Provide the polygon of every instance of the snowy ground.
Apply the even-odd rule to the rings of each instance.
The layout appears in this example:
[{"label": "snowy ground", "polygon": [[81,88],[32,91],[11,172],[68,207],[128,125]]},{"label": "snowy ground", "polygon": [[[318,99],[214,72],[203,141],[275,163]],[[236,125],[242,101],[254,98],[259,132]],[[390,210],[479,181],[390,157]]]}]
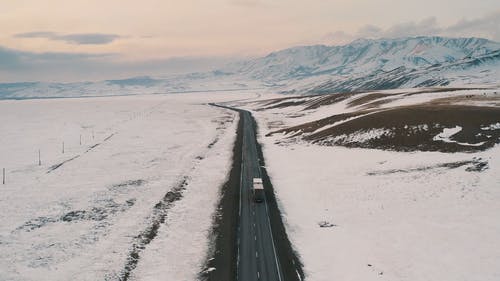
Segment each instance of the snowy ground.
[{"label": "snowy ground", "polygon": [[[259,126],[259,137],[263,146],[267,167],[274,185],[292,243],[301,256],[305,268],[307,280],[320,281],[339,280],[404,280],[413,281],[436,280],[446,281],[469,280],[483,281],[500,279],[500,179],[500,148],[499,144],[485,151],[472,153],[404,152],[317,145],[281,134],[265,135],[276,130],[320,119],[335,114],[356,110],[346,105],[358,96],[340,102],[309,110],[302,110],[303,106],[290,103],[285,106],[261,110],[265,102],[237,104],[253,110]],[[394,102],[408,104],[428,101],[431,94],[418,97],[415,101],[401,99]],[[436,93],[437,97],[455,96],[455,93]],[[283,104],[294,100],[286,99]]]},{"label": "snowy ground", "polygon": [[[309,280],[498,280],[500,276],[500,226],[499,222],[500,206],[498,202],[500,198],[500,147],[478,154],[445,154],[432,152],[420,153],[401,153],[362,149],[293,145],[285,147],[273,145],[271,141],[265,141],[265,152],[268,168],[282,205],[292,242],[302,257]],[[483,172],[467,172],[465,167],[453,169],[438,166],[439,164],[470,160],[478,156],[488,160],[490,168]],[[318,225],[324,221],[336,225],[329,228],[322,228]]]},{"label": "snowy ground", "polygon": [[[6,167],[6,185],[0,185],[0,280],[115,280],[126,275],[132,280],[194,280],[201,269],[207,251],[211,218],[217,203],[219,188],[227,176],[238,117],[232,112],[208,106],[203,103],[256,97],[256,94],[224,93],[88,98],[0,101],[0,168]],[[360,97],[354,96],[339,102],[303,111],[300,106],[286,106],[253,112],[259,124],[259,136],[290,238],[304,263],[308,280],[444,280],[500,280],[500,226],[498,218],[500,211],[500,146],[476,153],[402,152],[314,145],[294,137],[286,142],[284,134],[265,135],[270,132],[320,119],[330,115],[358,110],[348,104]],[[433,93],[403,97],[395,91],[381,107],[428,102],[435,98],[455,98],[457,93]],[[453,102],[497,106],[489,100],[474,99],[466,101],[461,99]],[[263,104],[247,102],[231,103],[256,110]],[[457,92],[461,95],[483,95],[483,90]],[[443,132],[438,140],[449,140],[452,135]],[[499,130],[495,122],[487,130]],[[310,99],[298,97],[297,102]]]},{"label": "snowy ground", "polygon": [[[0,280],[115,280],[126,273],[134,280],[157,280],[160,276],[164,280],[194,280],[201,268],[206,254],[211,218],[217,203],[219,189],[227,175],[238,116],[232,112],[208,106],[203,103],[246,97],[241,94],[212,94],[194,94],[97,98],[0,101],[1,130],[0,149],[0,168],[6,167],[6,185],[1,185],[0,208]],[[182,188],[178,190],[182,197],[166,204],[167,193],[181,184]],[[156,222],[160,225],[155,238],[145,243],[144,235]],[[140,255],[138,261],[134,259],[136,252]],[[37,162],[40,149],[41,165]]]}]

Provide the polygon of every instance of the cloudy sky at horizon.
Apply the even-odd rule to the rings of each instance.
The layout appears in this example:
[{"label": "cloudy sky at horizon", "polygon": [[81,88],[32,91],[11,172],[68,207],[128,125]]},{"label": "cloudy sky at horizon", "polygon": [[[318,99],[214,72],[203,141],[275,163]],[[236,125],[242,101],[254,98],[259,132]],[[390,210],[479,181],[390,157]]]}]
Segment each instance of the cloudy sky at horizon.
[{"label": "cloudy sky at horizon", "polygon": [[397,0],[215,0],[210,1],[196,0],[173,1],[169,0],[109,0],[105,1],[89,0],[64,1],[60,0],[20,0],[12,1],[0,0],[0,82],[43,80],[54,81],[83,80],[147,74],[157,75],[209,69],[235,59],[264,55],[272,51],[298,45],[323,44],[334,45],[347,43],[358,38],[386,38],[425,35],[438,35],[458,37],[481,37],[500,42],[500,3],[496,0],[483,0],[471,1],[461,0],[421,1]]}]

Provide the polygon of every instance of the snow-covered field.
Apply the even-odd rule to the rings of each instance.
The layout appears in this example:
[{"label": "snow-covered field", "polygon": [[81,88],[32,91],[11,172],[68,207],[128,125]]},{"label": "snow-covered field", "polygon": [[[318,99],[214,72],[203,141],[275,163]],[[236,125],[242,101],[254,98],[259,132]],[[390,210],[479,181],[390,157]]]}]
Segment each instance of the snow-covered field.
[{"label": "snow-covered field", "polygon": [[[308,280],[322,281],[337,280],[500,280],[500,225],[499,221],[500,207],[500,147],[479,154],[446,154],[435,152],[407,153],[352,148],[291,145],[286,147],[274,145],[271,140],[265,140],[264,149],[268,168],[284,212],[288,234],[303,259]],[[489,161],[489,169],[483,172],[467,172],[465,167],[452,169],[441,165],[461,161],[469,161],[478,156]],[[336,226],[320,228],[319,224],[324,221]]]},{"label": "snow-covered field", "polygon": [[[201,269],[207,250],[211,218],[217,203],[219,188],[227,176],[238,117],[235,113],[203,104],[209,102],[245,98],[243,94],[194,94],[93,98],[0,101],[0,168],[6,168],[6,184],[1,186],[0,207],[0,280],[114,280],[129,274],[132,280],[156,280],[161,276],[162,280],[193,280]],[[174,191],[183,198],[170,198]]]},{"label": "snow-covered field", "polygon": [[[349,107],[349,103],[360,96],[354,96],[345,100],[316,108],[303,110],[307,106],[311,106],[312,98],[285,99],[281,101],[284,106],[274,107],[278,102],[237,103],[253,111],[259,125],[259,138],[263,146],[267,169],[273,182],[291,241],[304,263],[307,280],[321,281],[338,280],[399,280],[417,281],[430,280],[451,281],[464,280],[500,280],[500,171],[500,146],[474,153],[404,152],[312,144],[297,137],[293,137],[294,133],[266,135],[277,130],[321,119],[331,115],[354,111],[357,107]],[[461,95],[483,95],[483,92],[465,91],[426,94],[393,101],[405,105],[428,102],[431,98],[453,97]],[[336,124],[319,124],[329,129]],[[472,97],[466,104],[477,103]],[[381,106],[392,106],[388,103]]]},{"label": "snow-covered field", "polygon": [[[206,105],[205,103],[257,98],[256,94],[237,92],[64,99],[0,100],[0,169],[6,167],[6,184],[0,186],[0,280],[115,280],[126,277],[132,280],[195,280],[203,265],[209,245],[209,233],[221,185],[227,177],[238,116],[233,112]],[[365,93],[330,103],[327,97],[302,97],[269,103],[261,100],[284,97],[279,95],[262,95],[259,102],[242,101],[229,103],[253,110],[259,126],[259,136],[291,241],[304,262],[307,280],[319,281],[334,280],[465,280],[500,280],[500,203],[500,146],[474,153],[402,152],[312,144],[291,133],[266,134],[310,122],[318,127],[304,127],[303,134],[316,133],[369,115],[354,115],[335,123],[313,123],[334,114],[352,113],[378,101],[377,110],[432,102],[497,107],[497,89],[426,93],[407,95],[399,90],[385,92],[374,100]],[[433,141],[452,142],[459,128],[452,126],[434,137]],[[480,128],[486,132],[499,130],[499,121]],[[317,101],[324,104],[314,108]]]}]

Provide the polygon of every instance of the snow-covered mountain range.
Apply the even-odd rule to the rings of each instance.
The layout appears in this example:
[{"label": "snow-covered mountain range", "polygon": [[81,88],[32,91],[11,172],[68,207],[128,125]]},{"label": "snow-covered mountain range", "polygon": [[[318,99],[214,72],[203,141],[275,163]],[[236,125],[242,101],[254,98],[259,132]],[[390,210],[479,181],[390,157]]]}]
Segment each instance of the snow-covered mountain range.
[{"label": "snow-covered mountain range", "polygon": [[342,46],[328,46],[322,45],[295,47],[271,53],[264,57],[243,61],[212,72],[172,76],[160,78],[140,77],[121,80],[111,80],[96,82],[66,83],[18,83],[0,84],[0,98],[52,97],[57,96],[89,96],[164,93],[192,91],[269,88],[276,92],[308,94],[385,89],[435,86],[496,85],[500,82],[500,43],[480,38],[413,37],[393,39],[361,39]]},{"label": "snow-covered mountain range", "polygon": [[499,81],[500,57],[500,43],[478,38],[413,37],[413,38],[368,40],[364,38],[343,46],[324,46],[324,45],[296,47],[272,53],[265,57],[242,63],[237,67],[235,72],[263,81],[271,85],[280,85],[292,91],[320,93],[346,91],[353,91],[379,89],[388,89],[402,87],[443,86],[450,84],[495,83]]}]

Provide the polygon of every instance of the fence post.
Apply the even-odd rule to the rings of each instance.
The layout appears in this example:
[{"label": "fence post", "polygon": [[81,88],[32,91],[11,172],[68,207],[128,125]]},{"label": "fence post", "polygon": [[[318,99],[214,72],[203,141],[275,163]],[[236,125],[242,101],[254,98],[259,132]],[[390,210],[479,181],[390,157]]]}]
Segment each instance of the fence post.
[{"label": "fence post", "polygon": [[2,184],[5,184],[5,168],[3,168],[3,175],[2,179],[3,177]]},{"label": "fence post", "polygon": [[40,148],[38,152],[40,153],[38,153],[39,159],[38,163],[40,167],[41,165],[41,153]]},{"label": "fence post", "polygon": [[62,152],[64,155],[65,150],[64,141],[62,143]]}]

